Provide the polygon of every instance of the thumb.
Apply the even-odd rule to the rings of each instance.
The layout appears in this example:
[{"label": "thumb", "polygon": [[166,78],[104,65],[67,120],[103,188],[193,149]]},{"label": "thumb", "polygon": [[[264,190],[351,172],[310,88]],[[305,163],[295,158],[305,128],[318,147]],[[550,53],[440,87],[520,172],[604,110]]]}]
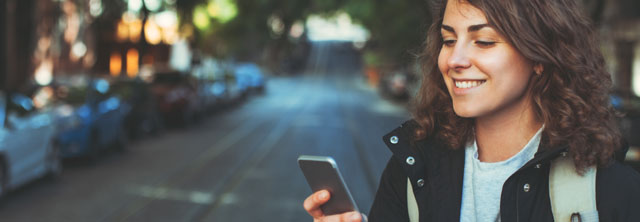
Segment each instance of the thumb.
[{"label": "thumb", "polygon": [[361,222],[362,220],[362,215],[358,212],[350,212],[352,213],[347,213],[343,215],[342,221],[357,222]]}]

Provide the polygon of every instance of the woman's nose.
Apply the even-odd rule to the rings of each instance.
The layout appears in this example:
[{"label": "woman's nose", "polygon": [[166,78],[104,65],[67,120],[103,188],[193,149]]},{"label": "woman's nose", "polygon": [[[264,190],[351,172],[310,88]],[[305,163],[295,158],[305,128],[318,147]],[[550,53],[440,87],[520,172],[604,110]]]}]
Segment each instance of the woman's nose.
[{"label": "woman's nose", "polygon": [[456,45],[452,50],[452,51],[448,59],[447,63],[450,69],[458,70],[467,68],[471,66],[471,63],[469,58],[469,54],[465,46],[463,45]]}]

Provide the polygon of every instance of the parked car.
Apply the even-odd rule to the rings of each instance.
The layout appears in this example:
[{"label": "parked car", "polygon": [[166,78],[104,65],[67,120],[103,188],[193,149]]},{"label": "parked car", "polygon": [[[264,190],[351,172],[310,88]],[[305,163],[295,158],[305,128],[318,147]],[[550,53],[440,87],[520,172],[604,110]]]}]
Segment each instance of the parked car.
[{"label": "parked car", "polygon": [[222,100],[227,104],[232,104],[242,100],[246,98],[247,92],[247,85],[243,78],[238,78],[234,69],[233,65],[230,63],[225,63],[223,71],[223,79],[216,80],[215,84],[220,88],[223,88],[224,90],[222,94]]},{"label": "parked car", "polygon": [[619,120],[622,133],[625,139],[628,143],[630,147],[626,157],[625,162],[640,171],[640,137],[637,136],[640,134],[640,97],[639,97],[628,91],[622,91],[618,90],[610,95],[611,102],[614,107],[624,115]]},{"label": "parked car", "polygon": [[130,107],[130,110],[124,118],[124,126],[130,138],[136,138],[147,135],[156,134],[164,128],[162,120],[158,112],[156,102],[153,94],[151,91],[151,86],[146,82],[138,78],[116,78],[111,80],[111,91],[120,98],[123,103]]},{"label": "parked car", "polygon": [[261,69],[257,64],[253,63],[237,63],[234,68],[235,76],[237,80],[238,87],[245,90],[250,91],[254,91],[263,92],[265,88],[265,78],[264,74]]},{"label": "parked car", "polygon": [[21,94],[13,94],[8,97],[3,93],[0,93],[0,195],[1,195],[28,182],[48,174],[49,175],[58,176],[62,171],[62,166],[59,154],[59,148],[54,141],[55,129],[53,112],[49,110],[41,110],[35,109],[33,102],[29,97]]},{"label": "parked car", "polygon": [[202,104],[197,92],[198,91],[196,82],[193,78],[186,74],[178,71],[160,71],[153,74],[151,86],[151,90],[156,100],[158,110],[162,116],[165,123],[175,126],[178,125],[186,125],[196,120],[203,109]]},{"label": "parked car", "polygon": [[61,154],[63,158],[82,157],[88,157],[93,160],[96,159],[102,150],[113,147],[122,150],[126,147],[127,140],[127,136],[123,126],[125,117],[130,110],[130,107],[111,91],[109,82],[105,79],[81,75],[76,76],[62,77],[54,79],[55,94],[57,102],[56,107],[59,114],[56,122],[60,130],[56,137],[57,144],[61,147]]},{"label": "parked car", "polygon": [[418,92],[421,80],[421,77],[419,73],[421,73],[419,64],[414,62],[414,64],[392,70],[382,72],[381,78],[378,84],[379,92],[384,96],[393,99],[398,100],[405,101],[414,97]]},{"label": "parked car", "polygon": [[224,105],[224,94],[226,86],[224,82],[224,70],[221,63],[219,61],[209,57],[206,57],[197,65],[192,68],[191,74],[197,81],[198,96],[205,111],[209,111]]},{"label": "parked car", "polygon": [[394,72],[389,72],[384,75],[381,80],[379,85],[380,91],[383,95],[399,100],[405,100],[409,99],[411,95],[410,96],[411,91],[409,86],[412,79],[411,75],[405,71],[392,71]]}]

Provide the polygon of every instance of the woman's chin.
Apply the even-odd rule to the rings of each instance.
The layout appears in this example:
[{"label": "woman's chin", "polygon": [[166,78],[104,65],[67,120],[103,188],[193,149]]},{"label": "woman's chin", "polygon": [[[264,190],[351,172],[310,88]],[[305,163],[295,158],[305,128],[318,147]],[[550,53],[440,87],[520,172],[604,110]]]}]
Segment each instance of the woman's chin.
[{"label": "woman's chin", "polygon": [[470,107],[458,107],[454,106],[454,111],[457,116],[464,118],[473,118],[478,116],[478,112],[477,110]]}]

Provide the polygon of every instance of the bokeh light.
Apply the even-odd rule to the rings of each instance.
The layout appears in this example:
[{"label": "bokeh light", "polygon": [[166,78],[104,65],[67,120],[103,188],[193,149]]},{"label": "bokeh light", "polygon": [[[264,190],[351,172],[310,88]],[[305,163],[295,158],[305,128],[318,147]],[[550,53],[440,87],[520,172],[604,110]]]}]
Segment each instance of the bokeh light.
[{"label": "bokeh light", "polygon": [[52,73],[53,75],[53,62],[48,58],[44,60],[43,60],[36,69],[35,74],[35,78],[36,82],[40,85],[47,85],[51,82],[53,78]]},{"label": "bokeh light", "polygon": [[119,52],[112,52],[110,56],[110,74],[113,76],[119,76],[122,71],[122,58]]},{"label": "bokeh light", "polygon": [[141,7],[142,9],[143,4],[142,0],[128,0],[128,9],[135,12],[140,11]]},{"label": "bokeh light", "polygon": [[203,30],[208,29],[210,25],[210,19],[206,8],[201,6],[199,6],[194,9],[193,14],[193,23],[198,29]]},{"label": "bokeh light", "polygon": [[640,44],[636,44],[635,46],[635,50],[634,55],[632,67],[632,78],[633,90],[635,94],[635,95],[640,96]]},{"label": "bokeh light", "polygon": [[137,75],[139,67],[139,53],[137,49],[132,48],[127,51],[126,58],[126,65],[127,75],[130,77],[134,77]]},{"label": "bokeh light", "polygon": [[318,15],[313,15],[309,16],[306,23],[309,30],[309,38],[313,41],[318,41],[337,40],[342,41],[365,42],[370,38],[370,33],[361,25],[353,23],[351,17],[344,12],[338,12],[336,15],[328,18]]},{"label": "bokeh light", "polygon": [[154,12],[159,10],[160,9],[162,5],[162,1],[160,0],[144,0],[144,4],[146,8],[150,11]]},{"label": "bokeh light", "polygon": [[89,10],[90,14],[94,17],[97,17],[101,15],[103,11],[102,2],[101,0],[90,0],[89,3]]},{"label": "bokeh light", "polygon": [[162,40],[162,34],[161,29],[156,23],[154,17],[150,17],[152,18],[148,19],[144,27],[144,30],[146,41],[150,44],[154,45],[159,44]]},{"label": "bokeh light", "polygon": [[207,12],[209,16],[216,19],[221,23],[226,23],[231,20],[237,16],[238,10],[236,5],[234,1],[228,0],[209,0],[209,2],[207,5]]}]

